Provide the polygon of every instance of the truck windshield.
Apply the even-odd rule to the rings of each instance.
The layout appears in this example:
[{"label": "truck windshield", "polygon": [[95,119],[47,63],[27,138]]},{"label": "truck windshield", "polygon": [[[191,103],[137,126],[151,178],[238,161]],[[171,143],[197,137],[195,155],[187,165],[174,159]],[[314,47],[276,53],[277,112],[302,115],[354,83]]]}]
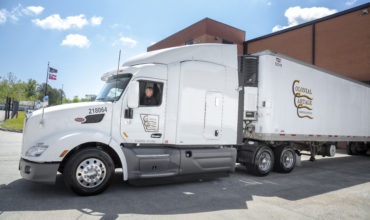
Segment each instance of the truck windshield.
[{"label": "truck windshield", "polygon": [[96,99],[96,101],[117,101],[120,97],[127,86],[131,78],[131,74],[126,74],[128,75],[121,75],[110,77],[106,82]]}]

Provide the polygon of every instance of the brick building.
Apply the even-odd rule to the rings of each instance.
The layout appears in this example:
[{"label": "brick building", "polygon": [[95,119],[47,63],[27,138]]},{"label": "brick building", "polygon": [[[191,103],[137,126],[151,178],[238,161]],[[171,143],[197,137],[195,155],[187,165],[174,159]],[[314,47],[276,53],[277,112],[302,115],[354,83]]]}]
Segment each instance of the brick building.
[{"label": "brick building", "polygon": [[170,47],[186,45],[190,44],[209,43],[215,43],[238,44],[238,52],[240,55],[243,54],[243,44],[245,40],[245,31],[236,28],[222,23],[208,18],[206,18],[170,36],[163,40],[158,42],[151,46],[147,48],[147,51],[151,51]]},{"label": "brick building", "polygon": [[238,54],[249,54],[268,49],[287,55],[349,77],[361,81],[370,83],[370,16],[369,12],[370,2],[362,5],[315,20],[263,36],[245,41],[245,31],[230,26],[210,19],[206,18],[184,29],[149,47],[148,51],[177,46],[196,43],[232,43],[238,45]]}]

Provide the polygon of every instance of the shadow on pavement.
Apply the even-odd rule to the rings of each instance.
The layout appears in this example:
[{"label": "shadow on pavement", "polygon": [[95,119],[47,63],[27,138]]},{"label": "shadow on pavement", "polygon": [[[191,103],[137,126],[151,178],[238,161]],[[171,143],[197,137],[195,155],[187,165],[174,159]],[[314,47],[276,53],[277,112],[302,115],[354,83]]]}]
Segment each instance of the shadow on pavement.
[{"label": "shadow on pavement", "polygon": [[80,197],[74,194],[65,187],[62,176],[58,175],[56,185],[46,185],[34,183],[19,179],[7,185],[0,185],[0,213],[4,211],[38,211],[75,209],[85,214],[96,216],[102,216],[102,219],[114,219],[120,214],[148,214],[153,215],[194,213],[233,209],[247,209],[247,202],[252,201],[254,196],[273,197],[278,197],[288,200],[294,201],[365,183],[370,181],[370,155],[366,156],[354,156],[322,159],[315,162],[304,161],[302,167],[298,167],[290,174],[273,173],[265,177],[256,177],[246,173],[242,167],[238,167],[235,173],[226,178],[220,178],[203,181],[195,180],[182,182],[172,181],[176,184],[168,184],[168,179],[161,185],[150,185],[150,181],[142,182],[141,186],[134,186],[121,181],[121,173],[117,172],[114,181],[107,191],[97,196],[85,197]]}]

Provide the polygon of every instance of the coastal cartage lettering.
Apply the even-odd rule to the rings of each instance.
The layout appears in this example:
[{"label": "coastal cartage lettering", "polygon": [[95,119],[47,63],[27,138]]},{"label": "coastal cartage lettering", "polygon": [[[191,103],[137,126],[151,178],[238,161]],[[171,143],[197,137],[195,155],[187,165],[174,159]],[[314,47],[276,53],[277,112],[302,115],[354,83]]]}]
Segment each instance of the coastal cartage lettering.
[{"label": "coastal cartage lettering", "polygon": [[313,107],[312,108],[313,104],[312,90],[309,88],[304,87],[300,85],[300,80],[294,80],[292,86],[292,90],[294,97],[294,104],[297,110],[297,116],[300,118],[306,118],[313,119],[313,111],[312,113]]}]

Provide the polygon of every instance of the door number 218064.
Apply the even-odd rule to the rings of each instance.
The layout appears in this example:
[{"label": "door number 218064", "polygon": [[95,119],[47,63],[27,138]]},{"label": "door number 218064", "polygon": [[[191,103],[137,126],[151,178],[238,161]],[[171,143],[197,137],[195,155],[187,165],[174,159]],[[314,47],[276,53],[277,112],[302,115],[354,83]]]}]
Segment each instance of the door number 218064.
[{"label": "door number 218064", "polygon": [[98,107],[96,108],[89,108],[89,114],[95,114],[100,113],[107,112],[107,107]]}]

